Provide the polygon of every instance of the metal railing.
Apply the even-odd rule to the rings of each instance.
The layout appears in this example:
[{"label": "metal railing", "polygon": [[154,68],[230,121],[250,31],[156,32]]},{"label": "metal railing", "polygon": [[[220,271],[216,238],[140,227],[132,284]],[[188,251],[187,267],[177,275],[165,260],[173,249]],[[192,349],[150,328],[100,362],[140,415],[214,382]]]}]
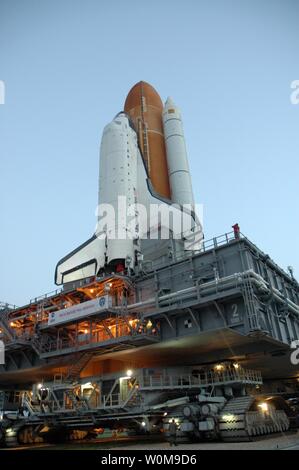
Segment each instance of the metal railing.
[{"label": "metal railing", "polygon": [[103,398],[102,404],[103,408],[109,408],[119,406],[121,401],[120,399],[120,395],[119,393],[115,393],[115,394],[104,395]]},{"label": "metal railing", "polygon": [[240,370],[226,370],[222,372],[210,371],[202,373],[198,375],[183,375],[173,376],[169,375],[153,376],[144,377],[139,379],[139,383],[140,389],[145,388],[192,388],[203,387],[232,383],[262,384],[262,377],[260,371],[242,369]]},{"label": "metal railing", "polygon": [[[222,246],[241,239],[247,239],[241,232],[237,235],[232,231],[210,239],[201,242],[201,248],[192,250],[188,249],[175,250],[170,257],[165,254],[159,261],[150,261],[146,260],[143,264],[146,272],[166,267],[171,264],[177,262],[187,260],[197,255],[205,252],[209,250],[218,248]],[[148,266],[148,269],[145,267]]]},{"label": "metal railing", "polygon": [[140,403],[139,388],[139,383],[136,379],[131,389],[125,394],[116,393],[112,393],[103,396],[102,405],[103,408],[109,408],[113,407],[124,408],[132,406],[135,406]]},{"label": "metal railing", "polygon": [[51,297],[55,296],[59,294],[63,291],[63,288],[59,288],[57,289],[52,291],[41,295],[42,296],[35,297],[31,299],[29,303],[31,304],[33,303],[37,303],[43,300],[45,300]]},{"label": "metal railing", "polygon": [[104,330],[85,334],[78,334],[74,339],[66,338],[58,338],[54,340],[48,340],[48,342],[42,345],[40,343],[40,352],[43,353],[61,351],[71,348],[82,348],[94,344],[100,345],[102,343],[113,342],[117,342],[125,337],[129,339],[140,338],[159,338],[159,333],[156,329],[155,332],[148,330],[139,331],[128,327],[126,323],[122,323],[113,328],[111,334]]},{"label": "metal railing", "polygon": [[0,300],[0,314],[2,310],[7,310],[5,309],[12,310],[19,308],[15,305],[4,302],[1,302]]},{"label": "metal railing", "polygon": [[[236,239],[234,232],[232,231],[210,239],[202,242],[201,250],[196,250],[196,253],[200,252],[204,252],[210,249],[215,248],[227,244]],[[70,289],[58,288],[58,289],[51,291],[36,297],[30,299],[29,304],[37,303],[50,298],[64,292],[68,292]],[[74,284],[71,289],[75,289],[76,288],[82,286],[88,285],[92,280],[91,276],[87,278],[82,280]],[[182,259],[190,257],[192,255],[192,251],[187,250],[183,250],[181,252],[177,252],[178,258],[180,257],[180,253],[182,254]],[[0,302],[0,310],[5,307],[14,310],[18,308],[17,306],[2,302]],[[241,232],[240,232],[239,238],[247,239]]]},{"label": "metal railing", "polygon": [[[238,235],[233,231],[231,231],[207,240],[203,240],[201,244],[201,249],[199,250],[194,250],[197,252],[195,253],[208,251],[208,250],[217,248],[221,246],[229,244],[230,242],[246,238],[240,231]],[[189,252],[189,250],[188,249],[186,252],[187,256]]]}]

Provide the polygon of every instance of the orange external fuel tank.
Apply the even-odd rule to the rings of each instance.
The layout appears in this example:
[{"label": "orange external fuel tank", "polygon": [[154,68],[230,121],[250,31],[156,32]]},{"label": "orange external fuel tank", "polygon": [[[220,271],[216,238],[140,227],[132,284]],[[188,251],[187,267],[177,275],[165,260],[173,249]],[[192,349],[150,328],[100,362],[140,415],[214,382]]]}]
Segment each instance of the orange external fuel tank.
[{"label": "orange external fuel tank", "polygon": [[124,107],[124,111],[129,115],[136,129],[143,158],[145,162],[151,181],[156,192],[163,197],[170,199],[170,189],[164,136],[162,118],[163,105],[160,96],[152,86],[146,82],[140,81],[132,87],[127,96]]}]

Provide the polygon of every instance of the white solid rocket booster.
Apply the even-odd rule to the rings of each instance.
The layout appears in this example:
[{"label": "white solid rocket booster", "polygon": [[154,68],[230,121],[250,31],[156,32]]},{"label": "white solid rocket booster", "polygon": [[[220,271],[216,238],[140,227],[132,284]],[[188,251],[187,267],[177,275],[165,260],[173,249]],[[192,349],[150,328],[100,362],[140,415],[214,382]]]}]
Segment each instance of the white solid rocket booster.
[{"label": "white solid rocket booster", "polygon": [[174,203],[181,204],[190,204],[194,207],[194,202],[191,179],[189,168],[184,135],[180,111],[171,98],[168,98],[163,109],[163,121],[166,150],[171,194],[171,198]]}]

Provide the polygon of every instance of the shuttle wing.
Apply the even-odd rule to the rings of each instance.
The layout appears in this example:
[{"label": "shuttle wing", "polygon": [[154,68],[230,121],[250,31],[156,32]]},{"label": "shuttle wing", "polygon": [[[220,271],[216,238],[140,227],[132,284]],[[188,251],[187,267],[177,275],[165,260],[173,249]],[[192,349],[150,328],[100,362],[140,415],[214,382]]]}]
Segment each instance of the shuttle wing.
[{"label": "shuttle wing", "polygon": [[98,238],[95,234],[91,238],[60,260],[56,266],[55,275],[55,283],[58,285],[96,275],[99,269],[105,265],[105,239]]}]

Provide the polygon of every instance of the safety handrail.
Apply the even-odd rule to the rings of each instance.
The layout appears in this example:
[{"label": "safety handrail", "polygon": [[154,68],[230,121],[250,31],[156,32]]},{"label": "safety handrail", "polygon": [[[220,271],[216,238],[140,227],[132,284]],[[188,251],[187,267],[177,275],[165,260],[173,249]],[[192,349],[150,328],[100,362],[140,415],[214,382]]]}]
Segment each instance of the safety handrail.
[{"label": "safety handrail", "polygon": [[140,387],[177,387],[200,386],[205,386],[212,385],[216,383],[240,382],[252,382],[262,384],[262,377],[259,371],[244,369],[240,370],[219,372],[215,371],[208,371],[195,376],[195,375],[187,375],[182,374],[177,376],[152,376],[140,378]]}]

